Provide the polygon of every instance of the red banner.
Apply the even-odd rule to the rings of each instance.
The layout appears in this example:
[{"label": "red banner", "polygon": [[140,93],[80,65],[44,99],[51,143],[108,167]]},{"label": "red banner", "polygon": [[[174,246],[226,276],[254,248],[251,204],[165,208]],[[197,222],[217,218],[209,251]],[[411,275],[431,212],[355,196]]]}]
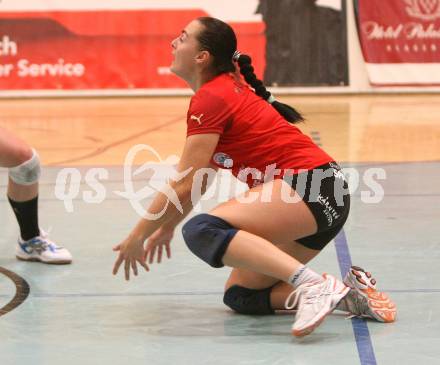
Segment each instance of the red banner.
[{"label": "red banner", "polygon": [[[128,89],[163,88],[182,88],[188,86],[168,70],[172,60],[170,43],[192,19],[202,16],[207,16],[206,12],[199,10],[147,10],[143,11],[88,11],[0,13],[0,90],[35,89]],[[237,33],[240,49],[253,57],[257,74],[261,79],[265,65],[264,54],[265,45],[264,24],[256,22],[230,24]]]},{"label": "red banner", "polygon": [[440,84],[440,0],[358,0],[358,18],[359,32],[364,59],[367,63],[367,68],[371,84],[378,85],[435,85]]}]

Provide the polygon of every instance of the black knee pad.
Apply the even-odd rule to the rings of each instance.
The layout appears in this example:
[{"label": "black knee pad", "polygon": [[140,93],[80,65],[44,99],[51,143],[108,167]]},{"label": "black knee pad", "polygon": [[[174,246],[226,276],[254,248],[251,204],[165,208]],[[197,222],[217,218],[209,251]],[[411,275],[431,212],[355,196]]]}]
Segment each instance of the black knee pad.
[{"label": "black knee pad", "polygon": [[238,230],[222,219],[208,214],[201,214],[192,218],[183,226],[182,231],[183,237],[187,246],[193,253],[211,266],[216,268],[223,267],[222,259],[230,242],[237,232]]},{"label": "black knee pad", "polygon": [[270,303],[270,294],[273,287],[259,290],[246,288],[236,285],[234,285],[225,292],[223,300],[225,304],[235,311],[241,314],[256,315],[265,315],[274,313]]}]

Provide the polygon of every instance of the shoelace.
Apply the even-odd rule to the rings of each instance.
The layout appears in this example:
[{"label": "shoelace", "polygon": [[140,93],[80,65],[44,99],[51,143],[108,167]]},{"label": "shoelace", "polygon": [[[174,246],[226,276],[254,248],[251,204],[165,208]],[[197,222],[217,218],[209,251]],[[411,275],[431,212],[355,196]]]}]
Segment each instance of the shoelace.
[{"label": "shoelace", "polygon": [[35,251],[39,252],[40,253],[44,251],[48,248],[49,244],[48,242],[40,237],[36,237],[24,243],[24,247],[26,252],[31,253]]},{"label": "shoelace", "polygon": [[[285,302],[285,308],[289,310],[294,309],[301,299],[305,304],[312,304],[316,311],[316,306],[322,296],[329,295],[333,294],[333,291],[328,291],[328,285],[322,287],[319,291],[316,288],[313,292],[313,287],[318,285],[314,283],[305,283],[290,293]],[[293,302],[290,305],[289,302],[291,301]],[[322,283],[317,284],[322,286]]]},{"label": "shoelace", "polygon": [[[299,297],[304,289],[303,290],[303,286],[301,286],[299,287],[290,293],[285,302],[285,309],[290,310],[291,310],[295,308],[299,301]],[[293,301],[292,304],[289,304],[289,303],[292,299],[293,297]]]},{"label": "shoelace", "polygon": [[40,229],[40,235],[26,242],[26,247],[30,249],[32,253],[35,249],[38,253],[44,251],[48,248],[52,248],[54,249],[61,248],[53,242],[48,238],[51,231],[52,231],[52,227],[51,226],[46,230]]}]

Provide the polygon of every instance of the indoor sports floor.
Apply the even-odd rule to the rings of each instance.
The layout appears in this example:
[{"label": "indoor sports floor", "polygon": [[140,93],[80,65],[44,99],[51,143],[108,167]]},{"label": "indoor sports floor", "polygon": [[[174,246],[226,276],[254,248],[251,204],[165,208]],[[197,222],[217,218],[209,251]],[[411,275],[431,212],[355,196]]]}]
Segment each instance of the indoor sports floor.
[{"label": "indoor sports floor", "polygon": [[[317,271],[342,275],[352,262],[373,272],[380,288],[389,293],[398,306],[398,321],[388,325],[333,314],[312,334],[303,339],[295,339],[289,334],[294,315],[287,313],[264,317],[236,315],[222,304],[222,290],[230,269],[212,269],[187,251],[179,231],[172,244],[172,258],[127,283],[121,275],[113,278],[111,271],[115,256],[111,248],[126,236],[139,217],[130,202],[118,192],[129,191],[123,175],[133,173],[123,168],[128,151],[136,144],[147,144],[151,150],[145,150],[132,159],[135,166],[150,161],[173,161],[168,156],[179,155],[184,142],[188,98],[10,99],[0,100],[0,125],[13,131],[33,145],[40,153],[44,166],[40,189],[40,221],[43,228],[52,227],[51,237],[71,251],[74,257],[72,266],[52,266],[16,261],[14,253],[18,229],[6,199],[7,170],[0,171],[0,364],[64,364],[236,364],[263,365],[302,364],[438,364],[440,360],[440,321],[437,311],[440,306],[440,95],[398,95],[342,96],[294,96],[281,98],[304,112],[308,122],[299,126],[354,175],[360,176],[360,186],[353,194],[351,214],[343,232],[309,265]],[[205,211],[228,198],[229,191],[217,186],[212,197],[201,205]],[[134,192],[148,184],[151,174],[146,171],[133,177]],[[382,186],[384,194],[372,193],[371,176]],[[379,180],[370,173],[386,173],[386,179]],[[61,172],[70,177],[63,186]],[[381,202],[367,203],[367,198],[378,198]],[[60,200],[66,194],[70,200]]]}]

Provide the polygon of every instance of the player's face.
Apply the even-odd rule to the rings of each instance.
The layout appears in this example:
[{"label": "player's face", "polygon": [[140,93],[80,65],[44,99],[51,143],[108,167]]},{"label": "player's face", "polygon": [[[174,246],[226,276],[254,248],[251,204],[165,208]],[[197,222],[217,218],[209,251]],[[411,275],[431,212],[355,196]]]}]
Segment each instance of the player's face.
[{"label": "player's face", "polygon": [[200,52],[200,46],[196,38],[197,33],[201,30],[202,26],[197,20],[194,20],[185,27],[185,29],[181,32],[180,36],[173,40],[171,44],[172,48],[173,60],[170,68],[171,72],[175,73],[176,75],[186,79],[194,73],[196,68],[196,57]]}]

